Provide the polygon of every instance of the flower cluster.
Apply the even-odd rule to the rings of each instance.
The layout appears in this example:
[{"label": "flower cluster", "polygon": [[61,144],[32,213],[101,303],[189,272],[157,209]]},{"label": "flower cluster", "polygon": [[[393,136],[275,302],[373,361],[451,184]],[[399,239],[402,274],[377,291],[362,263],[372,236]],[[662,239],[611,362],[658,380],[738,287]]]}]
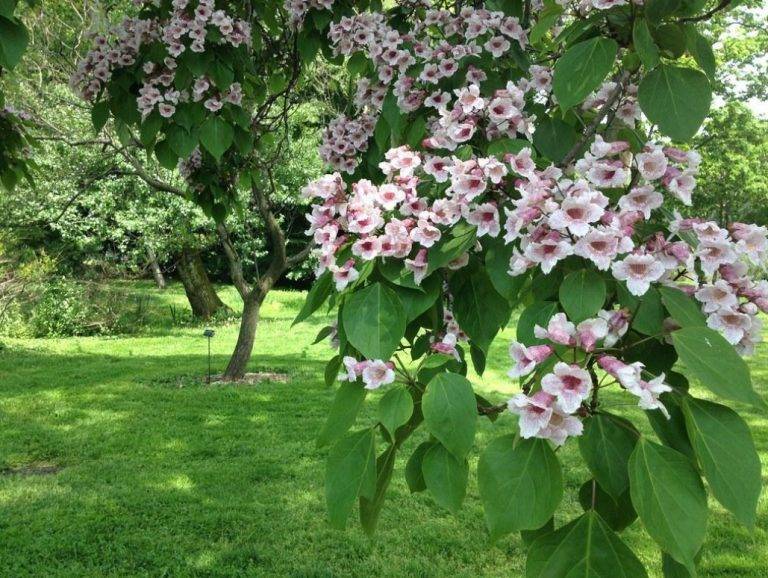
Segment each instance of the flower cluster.
[{"label": "flower cluster", "polygon": [[[690,266],[692,255],[690,246],[683,241],[669,242],[662,238],[654,238],[645,243],[636,242],[636,224],[651,219],[652,213],[664,203],[664,192],[688,204],[695,184],[694,176],[698,167],[698,155],[649,143],[642,152],[636,155],[628,154],[629,144],[619,141],[610,143],[597,136],[589,151],[576,163],[573,178],[569,178],[553,165],[544,170],[537,169],[528,150],[509,158],[520,178],[514,185],[520,197],[512,200],[513,209],[506,209],[505,239],[508,243],[519,242],[519,248],[510,263],[510,274],[517,275],[537,266],[547,274],[562,260],[572,255],[577,255],[592,262],[600,270],[611,270],[616,280],[625,281],[630,292],[638,296],[643,295],[653,282],[668,281],[676,277],[680,270]],[[616,190],[625,191],[614,203],[606,193]]]},{"label": "flower cluster", "polygon": [[[551,371],[540,377],[541,389],[530,395],[519,393],[509,400],[507,409],[520,416],[519,427],[523,438],[537,437],[547,439],[560,446],[568,437],[581,435],[583,426],[578,416],[585,415],[585,406],[596,387],[603,388],[612,385],[608,383],[595,384],[592,357],[586,356],[582,364],[557,361]],[[611,348],[627,333],[630,323],[629,311],[620,309],[613,311],[601,310],[595,318],[586,320],[577,325],[569,321],[564,313],[554,314],[546,328],[535,326],[535,336],[539,339],[548,340],[550,344],[528,346],[515,342],[510,345],[510,356],[515,364],[509,373],[510,377],[524,377],[533,373],[556,353],[556,345],[565,346],[590,355],[599,348]],[[658,409],[668,416],[667,410],[659,399],[660,394],[672,390],[665,382],[664,374],[649,380],[644,379],[644,367],[642,363],[625,364],[614,357],[598,352],[596,359],[599,366],[627,391],[639,399],[638,406],[646,411]]]},{"label": "flower cluster", "polygon": [[641,113],[637,98],[637,85],[629,84],[623,92],[615,81],[604,82],[599,90],[594,93],[587,98],[582,105],[582,110],[592,110],[601,108],[607,103],[611,95],[619,90],[619,96],[618,101],[614,106],[615,116],[625,124],[630,127],[634,128],[637,121],[641,119]]},{"label": "flower cluster", "polygon": [[[195,77],[192,90],[178,90],[175,85],[178,58],[188,49],[196,54],[207,50],[206,40],[213,29],[217,32],[217,44],[235,47],[250,43],[251,30],[248,22],[234,18],[222,10],[216,10],[214,0],[172,0],[173,10],[167,18],[127,18],[119,25],[111,28],[107,34],[94,36],[92,49],[79,64],[71,79],[71,85],[86,101],[93,101],[106,89],[116,71],[133,67],[142,80],[137,99],[138,108],[144,119],[156,109],[163,118],[173,117],[179,102],[204,101],[204,107],[213,112],[218,111],[227,103],[239,106],[242,100],[242,88],[238,82],[223,90],[205,76]],[[160,63],[143,59],[140,54],[141,47],[161,41],[167,54]]]},{"label": "flower cluster", "polygon": [[294,29],[301,29],[308,13],[311,9],[324,10],[331,10],[335,0],[285,0],[284,7],[288,13],[290,26]]},{"label": "flower cluster", "polygon": [[370,115],[364,114],[353,120],[342,115],[331,121],[323,133],[322,142],[319,153],[322,160],[336,169],[352,174],[355,170],[359,163],[359,155],[368,149],[369,139],[373,136],[376,123],[376,119]]},{"label": "flower cluster", "polygon": [[[350,56],[360,51],[372,60],[376,71],[376,79],[359,79],[355,101],[359,111],[366,115],[375,115],[380,111],[389,87],[393,85],[399,108],[406,113],[424,106],[431,106],[441,112],[441,119],[434,124],[443,130],[435,131],[433,147],[446,145],[444,149],[470,139],[482,117],[490,120],[487,129],[490,136],[514,135],[519,132],[529,134],[530,118],[521,112],[523,94],[530,88],[551,86],[551,73],[543,67],[533,66],[534,81],[520,87],[511,85],[491,102],[478,97],[478,84],[486,79],[486,74],[472,65],[465,71],[467,82],[473,85],[467,89],[462,102],[449,111],[447,107],[451,95],[436,89],[441,80],[453,78],[461,69],[459,64],[462,58],[480,56],[486,51],[494,58],[505,56],[516,42],[519,48],[526,45],[527,37],[517,18],[506,16],[502,13],[466,8],[457,16],[445,10],[428,10],[424,21],[412,33],[402,34],[388,25],[382,14],[365,13],[343,18],[337,23],[331,25],[329,35],[336,55]],[[355,162],[336,156],[331,157],[331,165],[338,170],[348,170]],[[323,145],[324,151],[332,150],[339,140],[327,132]],[[427,33],[429,28],[438,28],[442,40],[436,41],[435,36]],[[406,74],[417,63],[421,71],[416,77]],[[343,116],[337,122],[343,125],[351,122]]]},{"label": "flower cluster", "polygon": [[[720,228],[716,223],[692,219],[678,219],[673,222],[673,229],[681,233],[692,232],[697,240],[693,255],[698,266],[688,271],[689,283],[679,286],[685,291],[694,295],[701,304],[709,327],[719,331],[742,355],[751,355],[757,343],[761,340],[762,323],[757,314],[768,312],[768,280],[756,281],[749,276],[749,265],[762,265],[768,257],[768,229],[763,226],[734,223],[729,230]],[[701,271],[701,276],[697,275],[696,271]]]}]

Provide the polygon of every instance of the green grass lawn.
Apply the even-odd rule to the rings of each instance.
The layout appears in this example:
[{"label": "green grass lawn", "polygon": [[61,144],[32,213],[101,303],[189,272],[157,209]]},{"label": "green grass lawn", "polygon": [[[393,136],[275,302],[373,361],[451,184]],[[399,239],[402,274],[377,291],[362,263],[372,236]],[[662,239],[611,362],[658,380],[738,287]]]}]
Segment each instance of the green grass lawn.
[{"label": "green grass lawn", "polygon": [[[123,338],[83,338],[40,340],[6,340],[0,359],[0,576],[437,576],[522,576],[525,556],[518,535],[489,545],[472,468],[468,498],[458,517],[443,511],[425,494],[409,495],[402,473],[404,461],[425,433],[414,436],[399,462],[376,538],[368,540],[354,520],[345,532],[331,530],[325,520],[323,486],[325,450],[317,450],[313,442],[334,394],[321,383],[324,363],[332,354],[326,344],[310,345],[323,320],[291,328],[290,323],[302,301],[302,293],[276,292],[267,300],[250,370],[288,373],[289,383],[264,383],[254,386],[207,387],[200,382],[207,366],[205,341],[200,327],[169,328],[170,304],[184,308],[184,296],[177,286],[152,301],[153,324],[142,335]],[[752,535],[714,502],[702,564],[702,576],[768,577],[768,496],[761,497],[758,527]],[[474,381],[493,400],[504,400],[516,388],[507,377],[506,346],[510,330],[494,346],[485,376]],[[557,522],[578,514],[575,492],[588,475],[572,442],[561,451],[568,488]],[[637,523],[623,536],[659,577],[659,554]],[[219,325],[213,342],[214,368],[222,369],[236,340],[237,324]],[[743,407],[768,474],[768,416]],[[491,437],[514,431],[514,420],[506,414],[494,424],[482,420],[476,446],[482,448]],[[768,396],[768,346],[751,360],[756,388]],[[614,408],[649,430],[640,411],[626,405]],[[235,293],[228,289],[221,293],[235,307]],[[147,284],[133,287],[139,293],[155,293]],[[361,421],[372,421],[372,403]]]}]

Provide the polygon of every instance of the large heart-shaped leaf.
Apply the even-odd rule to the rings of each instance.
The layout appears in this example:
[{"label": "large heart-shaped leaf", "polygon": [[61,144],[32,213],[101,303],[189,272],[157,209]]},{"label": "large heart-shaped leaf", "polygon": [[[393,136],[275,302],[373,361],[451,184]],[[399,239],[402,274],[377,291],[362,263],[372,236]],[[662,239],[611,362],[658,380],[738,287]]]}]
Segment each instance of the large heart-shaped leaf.
[{"label": "large heart-shaped leaf", "polygon": [[506,435],[493,440],[481,455],[478,466],[478,482],[486,520],[492,539],[520,530],[534,530],[545,524],[553,515],[562,498],[563,486],[561,469],[558,459],[546,441],[539,439],[519,440],[516,445],[514,435]]},{"label": "large heart-shaped leaf", "polygon": [[358,382],[344,382],[337,392],[325,423],[317,438],[317,447],[323,447],[335,441],[344,435],[354,423],[368,391]]},{"label": "large heart-shaped leaf", "polygon": [[458,511],[465,497],[468,478],[468,465],[466,459],[459,459],[441,444],[437,443],[429,448],[423,457],[422,466],[423,477],[426,487],[436,502],[452,512]]},{"label": "large heart-shaped leaf", "polygon": [[604,490],[617,500],[625,493],[629,486],[628,462],[640,434],[629,421],[614,415],[599,413],[586,420],[583,435],[579,437],[579,446],[581,454],[590,470]]},{"label": "large heart-shaped leaf", "polygon": [[554,68],[553,91],[562,109],[568,109],[581,102],[600,86],[614,65],[619,45],[612,39],[601,37],[596,37],[577,44],[568,49],[563,56],[559,58]]},{"label": "large heart-shaped leaf", "polygon": [[708,514],[706,493],[700,477],[689,460],[676,451],[649,441],[643,438],[637,444],[629,462],[630,490],[632,502],[647,531],[660,546],[676,560],[693,571],[695,564],[694,559],[704,540]]},{"label": "large heart-shaped leaf", "polygon": [[672,333],[673,343],[680,359],[693,376],[716,394],[728,399],[754,405],[763,408],[766,404],[753,389],[749,368],[730,343],[718,332],[708,328],[694,326],[681,329]]},{"label": "large heart-shaped leaf", "polygon": [[452,453],[459,459],[464,459],[473,445],[477,422],[477,403],[470,382],[463,376],[453,373],[439,373],[428,384],[422,400],[422,409],[427,430],[433,435]]},{"label": "large heart-shaped leaf", "polygon": [[200,141],[207,151],[218,161],[229,148],[232,144],[234,139],[234,128],[222,118],[218,115],[212,113],[202,125],[200,129]]},{"label": "large heart-shaped leaf", "polygon": [[461,328],[469,337],[474,345],[487,353],[491,343],[501,327],[507,323],[511,311],[509,303],[504,297],[497,292],[486,270],[476,267],[467,267],[455,273],[450,282],[451,292],[454,298],[453,311]]},{"label": "large heart-shaped leaf", "polygon": [[754,527],[756,519],[756,509],[762,486],[760,460],[747,425],[738,414],[729,408],[719,404],[694,398],[686,398],[683,405],[687,430],[696,455],[714,496],[724,506],[733,513],[739,521],[750,528]]},{"label": "large heart-shaped leaf", "polygon": [[335,527],[343,529],[356,500],[360,495],[373,500],[376,487],[376,470],[375,437],[372,429],[366,429],[346,436],[337,442],[331,450],[327,462],[325,492],[330,523]]},{"label": "large heart-shaped leaf", "polygon": [[355,293],[345,302],[342,313],[342,321],[347,338],[352,345],[368,359],[388,360],[393,355],[405,333],[406,325],[406,313],[396,293],[378,281]]},{"label": "large heart-shaped leaf", "polygon": [[633,578],[646,578],[647,574],[641,562],[619,537],[600,517],[595,511],[589,511],[577,519],[556,531],[538,538],[529,549],[526,565],[526,578],[553,578],[557,577],[602,578],[610,577]]},{"label": "large heart-shaped leaf", "polygon": [[566,277],[560,287],[559,292],[560,301],[570,320],[577,323],[595,316],[601,310],[606,298],[606,284],[602,277],[595,272],[587,269],[582,269],[571,273]]},{"label": "large heart-shaped leaf", "polygon": [[414,405],[412,396],[404,386],[397,386],[388,390],[381,399],[379,403],[379,420],[393,438],[395,433],[398,428],[407,423],[413,413]]},{"label": "large heart-shaped leaf", "polygon": [[658,125],[660,131],[675,140],[686,141],[695,135],[709,111],[712,97],[710,84],[705,74],[695,69],[678,67],[666,64],[660,64],[643,79],[638,88],[638,100],[641,108],[650,121]]}]

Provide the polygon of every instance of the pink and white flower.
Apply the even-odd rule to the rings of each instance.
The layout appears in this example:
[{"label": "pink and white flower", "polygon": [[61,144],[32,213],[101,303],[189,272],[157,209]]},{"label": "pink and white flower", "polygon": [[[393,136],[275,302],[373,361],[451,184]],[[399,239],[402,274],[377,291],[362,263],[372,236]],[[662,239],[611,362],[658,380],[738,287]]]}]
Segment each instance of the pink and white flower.
[{"label": "pink and white flower", "polygon": [[576,365],[569,365],[559,361],[554,367],[553,373],[545,375],[541,381],[542,390],[547,393],[556,397],[562,410],[566,413],[574,413],[588,397],[592,391],[593,385],[591,377],[587,371]]},{"label": "pink and white flower", "polygon": [[527,347],[519,342],[511,342],[509,350],[509,355],[516,365],[507,373],[511,377],[516,378],[528,375],[534,371],[537,365],[544,362],[553,354],[554,350],[551,346],[545,345],[531,346]]},{"label": "pink and white flower", "polygon": [[650,284],[659,280],[665,274],[665,268],[653,255],[645,254],[630,254],[621,261],[615,262],[612,267],[612,273],[616,279],[626,282],[629,292],[636,296],[642,296],[649,290]]},{"label": "pink and white flower", "polygon": [[365,385],[365,389],[374,390],[386,385],[393,383],[395,379],[394,365],[390,362],[386,362],[379,360],[374,360],[369,362],[362,371],[362,378]]}]

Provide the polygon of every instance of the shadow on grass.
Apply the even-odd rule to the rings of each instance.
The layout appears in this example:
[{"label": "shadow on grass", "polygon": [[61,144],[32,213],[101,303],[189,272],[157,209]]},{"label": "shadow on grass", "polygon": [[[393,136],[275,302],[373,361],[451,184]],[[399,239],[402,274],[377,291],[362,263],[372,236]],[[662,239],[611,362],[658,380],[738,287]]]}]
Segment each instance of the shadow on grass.
[{"label": "shadow on grass", "polygon": [[[62,468],[57,474],[42,476],[0,475],[0,567],[3,575],[92,576],[107,574],[189,576],[521,576],[525,557],[516,535],[492,547],[488,543],[473,473],[465,508],[455,517],[439,509],[426,495],[410,496],[402,477],[403,462],[425,434],[410,442],[400,458],[376,542],[370,542],[354,524],[345,532],[333,532],[325,522],[322,483],[325,451],[315,448],[314,436],[323,423],[334,392],[322,385],[323,360],[287,355],[256,355],[249,370],[288,372],[290,383],[265,383],[254,386],[207,386],[200,384],[208,363],[203,355],[160,355],[54,354],[17,348],[0,355],[0,470],[44,464]],[[761,576],[766,559],[768,508],[762,499],[757,532],[751,536],[718,507],[713,514],[702,575]],[[569,518],[578,514],[575,492],[587,476],[574,443],[562,450],[567,491],[564,506]],[[637,526],[626,533],[627,541],[647,563],[657,565],[658,554]],[[490,438],[512,431],[514,423],[504,418],[494,425],[481,421],[477,446],[483,448]],[[747,412],[760,452],[768,452],[768,423],[757,413]],[[368,404],[360,422],[372,423],[376,404]],[[214,365],[222,367],[227,356],[215,356]]]}]

